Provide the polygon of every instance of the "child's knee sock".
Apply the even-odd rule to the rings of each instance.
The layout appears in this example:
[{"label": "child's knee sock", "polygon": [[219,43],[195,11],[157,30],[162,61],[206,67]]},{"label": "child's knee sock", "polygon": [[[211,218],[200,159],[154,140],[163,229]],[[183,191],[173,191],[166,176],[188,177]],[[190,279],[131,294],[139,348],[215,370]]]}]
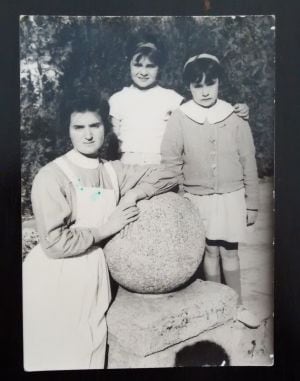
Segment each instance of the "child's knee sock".
[{"label": "child's knee sock", "polygon": [[236,291],[239,297],[238,301],[241,305],[241,289],[240,268],[240,264],[238,254],[238,250],[226,250],[223,246],[220,250],[222,260],[223,272],[226,284],[230,287]]},{"label": "child's knee sock", "polygon": [[206,280],[221,283],[220,264],[219,253],[218,249],[214,250],[214,252],[211,251],[211,249],[206,251],[204,259],[204,270],[205,278]]},{"label": "child's knee sock", "polygon": [[205,274],[205,278],[207,281],[218,282],[216,283],[221,283],[221,277],[220,272],[215,274],[208,274],[206,271]]}]

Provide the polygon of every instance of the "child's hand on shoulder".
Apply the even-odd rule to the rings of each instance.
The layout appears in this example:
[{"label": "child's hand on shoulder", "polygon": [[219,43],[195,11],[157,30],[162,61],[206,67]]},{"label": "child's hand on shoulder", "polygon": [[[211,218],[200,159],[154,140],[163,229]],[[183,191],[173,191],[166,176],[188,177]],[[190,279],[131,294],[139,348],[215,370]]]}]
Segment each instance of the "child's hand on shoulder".
[{"label": "child's hand on shoulder", "polygon": [[238,103],[233,106],[234,107],[234,111],[237,115],[245,120],[248,120],[249,118],[249,108],[247,104],[242,103]]},{"label": "child's hand on shoulder", "polygon": [[254,225],[257,219],[258,213],[258,211],[257,210],[253,210],[247,209],[247,226],[249,226]]}]

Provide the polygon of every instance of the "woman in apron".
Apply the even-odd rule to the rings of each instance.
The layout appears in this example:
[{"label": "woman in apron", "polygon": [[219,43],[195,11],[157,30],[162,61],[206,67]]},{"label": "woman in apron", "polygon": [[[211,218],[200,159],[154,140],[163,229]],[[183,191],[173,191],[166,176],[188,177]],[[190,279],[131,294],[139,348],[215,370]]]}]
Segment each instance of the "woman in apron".
[{"label": "woman in apron", "polygon": [[40,243],[27,256],[23,264],[23,321],[24,343],[24,367],[26,371],[81,369],[104,369],[107,330],[105,316],[111,298],[108,272],[103,252],[100,245],[103,240],[119,232],[138,218],[137,200],[170,190],[175,184],[172,173],[160,167],[152,168],[125,165],[118,161],[105,162],[99,158],[99,152],[109,127],[107,110],[99,109],[99,103],[94,99],[83,97],[72,104],[69,113],[69,133],[73,146],[72,150],[43,167],[34,179],[32,190],[32,204],[40,239]]}]

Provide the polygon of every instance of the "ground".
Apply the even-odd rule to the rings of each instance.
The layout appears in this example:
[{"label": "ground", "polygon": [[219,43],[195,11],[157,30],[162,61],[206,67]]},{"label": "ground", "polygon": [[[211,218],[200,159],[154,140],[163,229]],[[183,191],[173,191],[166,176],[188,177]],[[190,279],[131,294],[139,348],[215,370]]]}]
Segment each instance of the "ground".
[{"label": "ground", "polygon": [[262,320],[273,315],[273,274],[274,270],[273,245],[273,184],[272,179],[268,178],[260,181],[260,202],[259,213],[257,221],[253,228],[249,228],[248,240],[246,244],[240,246],[239,252],[241,268],[242,290],[244,304],[255,312]]},{"label": "ground", "polygon": [[[240,347],[241,359],[236,361],[238,366],[240,361],[247,365],[271,365],[273,361],[273,296],[274,274],[273,227],[274,222],[273,203],[273,178],[260,179],[259,189],[260,197],[259,215],[256,223],[249,231],[247,243],[240,246],[239,257],[240,255],[241,273],[243,303],[250,309],[255,312],[262,322],[261,327],[256,330],[250,330],[241,326],[242,333],[245,339],[241,341],[241,345],[251,342],[254,350],[249,349],[249,345],[246,353]],[[247,359],[244,354],[248,354]]]}]

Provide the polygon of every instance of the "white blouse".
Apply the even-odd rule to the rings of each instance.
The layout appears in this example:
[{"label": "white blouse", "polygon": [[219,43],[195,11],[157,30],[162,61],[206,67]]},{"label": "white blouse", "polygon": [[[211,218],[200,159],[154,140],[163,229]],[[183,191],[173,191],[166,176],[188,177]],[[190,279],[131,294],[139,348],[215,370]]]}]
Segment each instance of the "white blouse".
[{"label": "white blouse", "polygon": [[120,91],[114,94],[109,100],[110,108],[110,115],[120,121],[120,131],[119,138],[121,141],[121,148],[122,152],[155,153],[159,154],[162,138],[166,128],[166,124],[172,112],[179,106],[184,98],[173,90],[164,88],[158,85],[150,89],[145,90],[141,90],[133,86],[125,87]]}]

